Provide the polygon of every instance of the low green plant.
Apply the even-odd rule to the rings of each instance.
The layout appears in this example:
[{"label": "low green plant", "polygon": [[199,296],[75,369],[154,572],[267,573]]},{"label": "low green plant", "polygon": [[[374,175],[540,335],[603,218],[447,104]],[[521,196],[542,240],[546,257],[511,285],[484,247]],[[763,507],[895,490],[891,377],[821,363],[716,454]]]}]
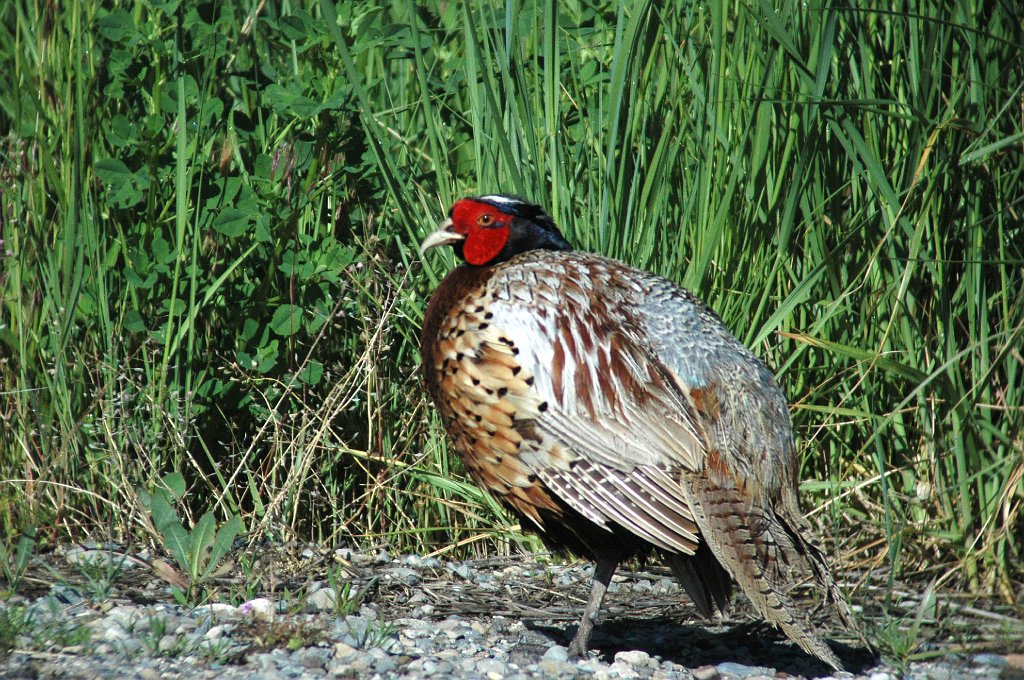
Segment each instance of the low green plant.
[{"label": "low green plant", "polygon": [[147,628],[140,630],[135,633],[142,645],[151,655],[156,656],[160,653],[159,646],[162,639],[166,633],[167,625],[167,621],[165,617],[153,615],[148,617],[147,622]]},{"label": "low green plant", "polygon": [[32,617],[26,607],[19,605],[0,605],[0,658],[7,656],[15,649],[18,637],[24,635],[31,629]]},{"label": "low green plant", "polygon": [[6,539],[0,540],[0,573],[3,577],[5,586],[0,590],[0,598],[5,598],[16,593],[29,564],[35,545],[35,528],[29,528],[22,533],[12,547]]},{"label": "low green plant", "polygon": [[925,590],[919,603],[911,615],[893,615],[890,609],[883,617],[882,621],[869,632],[869,637],[874,646],[880,651],[884,660],[894,666],[902,672],[913,659],[917,658],[920,646],[926,638],[924,631],[926,624],[934,624],[937,619],[937,603],[933,585],[929,585]]},{"label": "low green plant", "polygon": [[87,626],[68,622],[62,616],[54,616],[49,619],[46,624],[35,631],[32,639],[34,648],[42,650],[51,649],[63,649],[71,647],[79,647],[85,645],[91,641],[91,631]]},{"label": "low green plant", "polygon": [[185,586],[172,585],[172,593],[179,602],[195,602],[204,592],[204,586],[213,577],[218,575],[223,567],[221,561],[228,555],[234,540],[244,529],[241,518],[234,514],[218,527],[212,511],[207,511],[195,523],[191,530],[186,528],[174,508],[175,504],[184,498],[186,489],[184,478],[180,473],[171,473],[162,478],[160,485],[153,492],[139,491],[140,500],[149,513],[153,525],[163,541],[163,546],[173,557],[182,571],[185,581]]},{"label": "low green plant", "polygon": [[258,646],[294,650],[318,644],[326,639],[326,634],[322,626],[317,622],[293,615],[285,615],[268,620],[253,619],[239,626],[239,631],[252,637]]},{"label": "low green plant", "polygon": [[363,621],[365,625],[357,626],[347,624],[350,633],[356,642],[355,647],[361,649],[368,649],[385,646],[388,640],[394,636],[396,628],[393,623],[380,620]]},{"label": "low green plant", "polygon": [[230,659],[232,655],[232,641],[228,638],[222,637],[217,639],[207,640],[201,640],[196,646],[194,650],[199,656],[212,663],[227,663]]},{"label": "low green plant", "polygon": [[38,610],[24,605],[14,605],[0,606],[0,657],[7,656],[16,648],[19,638],[23,638],[28,649],[37,650],[59,649],[87,644],[91,638],[91,631],[85,626],[72,623],[66,620],[55,601],[50,600],[47,616],[39,616]]},{"label": "low green plant", "polygon": [[332,569],[328,569],[327,574],[328,582],[334,594],[334,612],[341,617],[347,616],[356,612],[363,600],[363,596],[368,589],[360,590],[354,589],[351,581],[343,578],[343,568],[339,567]]},{"label": "low green plant", "polygon": [[75,562],[75,567],[82,580],[77,586],[81,589],[83,595],[94,601],[100,601],[109,598],[115,589],[115,583],[123,573],[129,558],[126,554],[116,555],[110,551],[105,551],[92,557],[83,557]]},{"label": "low green plant", "polygon": [[264,589],[264,578],[255,572],[252,555],[244,553],[239,553],[236,558],[236,562],[240,576],[230,587],[227,598],[228,602],[236,606],[256,598]]},{"label": "low green plant", "polygon": [[178,636],[171,645],[162,648],[161,643],[168,633],[168,621],[166,617],[156,615],[148,616],[146,629],[138,630],[136,634],[144,649],[153,657],[173,658],[182,656],[192,653],[197,647],[196,643],[191,642],[187,636]]}]

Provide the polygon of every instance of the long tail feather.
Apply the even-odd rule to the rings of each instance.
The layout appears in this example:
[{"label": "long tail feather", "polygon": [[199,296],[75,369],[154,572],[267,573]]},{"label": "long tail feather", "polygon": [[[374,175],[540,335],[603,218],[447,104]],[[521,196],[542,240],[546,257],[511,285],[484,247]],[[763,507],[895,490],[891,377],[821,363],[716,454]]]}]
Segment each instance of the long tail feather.
[{"label": "long tail feather", "polygon": [[[725,489],[706,479],[696,478],[688,480],[691,493],[698,508],[702,534],[714,555],[732,576],[763,618],[780,629],[803,649],[838,670],[844,669],[842,663],[816,631],[806,616],[786,593],[787,577],[793,562],[805,562],[834,604],[842,601],[838,588],[828,572],[824,559],[816,549],[807,550],[808,545],[794,530],[787,530],[770,510],[761,509],[734,489]],[[839,605],[844,616],[849,618],[844,605]]]}]

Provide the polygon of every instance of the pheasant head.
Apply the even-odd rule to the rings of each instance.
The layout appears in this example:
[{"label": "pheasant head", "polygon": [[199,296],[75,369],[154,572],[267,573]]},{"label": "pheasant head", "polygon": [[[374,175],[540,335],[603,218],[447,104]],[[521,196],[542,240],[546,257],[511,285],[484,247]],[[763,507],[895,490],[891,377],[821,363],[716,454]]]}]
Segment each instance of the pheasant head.
[{"label": "pheasant head", "polygon": [[421,254],[436,246],[451,244],[459,258],[471,265],[480,266],[497,264],[523,252],[539,249],[566,251],[572,249],[560,232],[551,217],[539,206],[512,196],[495,194],[461,199],[454,204],[447,218],[420,245]]}]

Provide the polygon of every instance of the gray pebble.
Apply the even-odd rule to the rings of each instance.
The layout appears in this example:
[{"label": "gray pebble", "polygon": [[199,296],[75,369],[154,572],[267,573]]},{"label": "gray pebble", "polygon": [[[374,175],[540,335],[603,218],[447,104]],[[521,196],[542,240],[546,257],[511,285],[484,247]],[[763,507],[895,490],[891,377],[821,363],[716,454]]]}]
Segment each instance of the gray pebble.
[{"label": "gray pebble", "polygon": [[458,563],[456,564],[450,564],[449,569],[461,578],[468,581],[472,579],[472,571],[470,567],[463,563]]},{"label": "gray pebble", "polygon": [[[532,680],[542,678],[589,678],[603,680],[776,680],[773,669],[733,662],[748,657],[742,636],[725,637],[699,652],[671,623],[653,625],[642,634],[614,624],[599,631],[595,652],[583,660],[570,659],[566,647],[551,643],[573,629],[580,604],[571,598],[586,594],[592,566],[505,561],[444,562],[411,554],[392,559],[385,553],[340,552],[347,580],[368,594],[358,613],[342,618],[335,614],[332,589],[321,580],[291,590],[277,588],[272,600],[255,592],[242,609],[219,602],[192,608],[171,602],[165,584],[140,588],[158,604],[134,604],[117,595],[98,603],[67,604],[77,595],[54,589],[43,597],[11,596],[0,607],[28,606],[39,624],[53,621],[84,624],[92,639],[79,645],[42,647],[32,634],[17,634],[14,651],[5,659],[0,676],[91,677],[184,678],[188,680],[262,678],[295,680],[326,676],[346,678],[453,678],[471,680]],[[996,680],[1007,659],[997,654],[979,653],[949,661],[909,662],[905,675],[885,665],[858,674],[834,673],[835,680]],[[632,578],[621,575],[614,580],[610,599],[619,590],[616,617],[622,620],[622,602],[637,594],[647,600],[681,593],[677,583],[669,577]],[[552,600],[553,622],[519,616],[514,606],[526,587],[556,594],[558,589],[572,589]],[[814,662],[786,652],[785,662],[756,656],[763,664],[775,663],[795,680],[820,668]],[[719,666],[687,666],[687,658],[721,658]],[[30,656],[17,650],[46,650],[30,662]],[[667,654],[669,661],[651,657],[652,653]],[[726,625],[707,628],[725,634]],[[488,602],[505,615],[491,614]]]},{"label": "gray pebble", "polygon": [[482,674],[491,680],[498,680],[505,677],[508,672],[508,665],[496,659],[483,659],[477,662],[477,672]]},{"label": "gray pebble", "polygon": [[314,611],[334,611],[337,600],[336,592],[333,588],[327,587],[314,591],[307,599],[308,608]]},{"label": "gray pebble", "polygon": [[258,668],[260,672],[265,672],[269,670],[275,670],[276,666],[273,655],[269,653],[258,653],[250,656],[248,660]]},{"label": "gray pebble", "polygon": [[928,680],[950,680],[953,676],[953,668],[947,664],[930,664],[924,668],[924,677]]},{"label": "gray pebble", "polygon": [[1008,661],[1006,657],[998,654],[984,653],[972,655],[971,660],[974,664],[994,667],[1000,669],[1008,665]]},{"label": "gray pebble", "polygon": [[308,669],[321,668],[325,668],[330,660],[330,653],[327,649],[314,647],[297,650],[292,656],[296,660],[304,667]]},{"label": "gray pebble", "polygon": [[449,661],[438,661],[431,659],[423,661],[423,669],[425,673],[430,674],[450,675],[454,671],[454,667]]},{"label": "gray pebble", "polygon": [[398,667],[397,663],[391,656],[380,659],[375,659],[373,665],[374,670],[379,673],[387,673],[395,671]]},{"label": "gray pebble", "polygon": [[114,624],[105,628],[100,637],[102,640],[113,643],[122,642],[131,638],[131,635],[122,627],[116,624]]},{"label": "gray pebble", "polygon": [[739,663],[731,662],[723,662],[716,666],[719,673],[723,675],[731,675],[740,678],[752,678],[752,676],[757,676],[774,675],[774,673],[763,667],[747,666]]},{"label": "gray pebble", "polygon": [[208,618],[217,621],[234,620],[239,618],[240,614],[238,608],[232,605],[224,603],[213,603],[206,605],[201,605],[193,609],[191,614],[193,618],[203,619]]},{"label": "gray pebble", "polygon": [[126,606],[117,606],[107,612],[103,620],[105,625],[110,626],[116,625],[125,630],[132,630],[136,623],[146,618],[138,608]]},{"label": "gray pebble", "polygon": [[167,653],[175,649],[183,639],[173,634],[164,634],[159,641],[157,647],[158,651],[162,653]]},{"label": "gray pebble", "polygon": [[422,579],[419,572],[410,568],[400,567],[389,570],[390,575],[396,580],[407,585],[416,585],[420,583]]},{"label": "gray pebble", "polygon": [[574,665],[561,660],[553,659],[544,659],[536,665],[540,672],[547,677],[564,677],[572,674],[574,669]]},{"label": "gray pebble", "polygon": [[705,665],[698,668],[693,671],[694,680],[719,680],[721,676],[717,668],[709,665]]},{"label": "gray pebble", "polygon": [[114,650],[123,655],[130,657],[141,651],[143,646],[141,640],[134,638],[129,638],[112,644],[114,649]]}]

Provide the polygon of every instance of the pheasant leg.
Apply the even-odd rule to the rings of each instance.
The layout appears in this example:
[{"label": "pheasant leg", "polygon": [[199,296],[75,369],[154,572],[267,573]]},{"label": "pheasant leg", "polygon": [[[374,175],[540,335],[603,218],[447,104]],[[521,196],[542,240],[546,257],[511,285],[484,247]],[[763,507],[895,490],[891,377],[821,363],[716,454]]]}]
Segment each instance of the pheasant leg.
[{"label": "pheasant leg", "polygon": [[590,640],[606,591],[619,561],[614,558],[602,558],[597,562],[592,582],[590,595],[576,634],[568,647],[568,655],[575,657],[581,657],[587,654]]}]

